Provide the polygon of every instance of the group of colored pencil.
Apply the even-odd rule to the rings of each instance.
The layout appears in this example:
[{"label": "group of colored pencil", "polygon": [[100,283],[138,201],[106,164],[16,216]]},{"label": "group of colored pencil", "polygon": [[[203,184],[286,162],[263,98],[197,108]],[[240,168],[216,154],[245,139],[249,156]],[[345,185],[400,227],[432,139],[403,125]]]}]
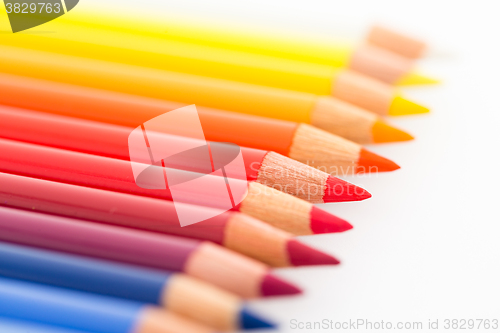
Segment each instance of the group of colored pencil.
[{"label": "group of colored pencil", "polygon": [[[304,244],[294,236],[342,232],[352,228],[350,223],[321,209],[313,204],[363,200],[372,197],[367,191],[336,176],[394,171],[399,165],[364,148],[360,145],[413,140],[411,135],[388,124],[383,116],[425,113],[428,109],[403,97],[393,85],[434,83],[433,79],[413,72],[414,61],[425,54],[425,43],[378,26],[372,29],[363,45],[354,48],[230,29],[224,26],[103,17],[98,14],[75,12],[48,23],[56,34],[3,34],[0,44],[0,246],[0,330],[37,332],[168,333],[210,332],[275,327],[275,323],[247,307],[246,299],[299,294],[303,290],[273,274],[272,267],[340,264],[335,257]],[[221,213],[221,199],[203,186],[174,195],[173,183],[160,190],[138,185],[130,155],[129,135],[148,120],[195,103],[207,144],[192,154],[172,160],[151,160],[151,172],[167,173],[184,180],[203,176],[208,184],[217,184],[221,178],[205,168],[205,156],[232,148],[227,142],[240,146],[246,172],[233,176],[231,183],[245,185],[246,192],[240,203]],[[179,208],[209,219],[181,228]],[[180,135],[175,140],[181,145],[197,140],[183,124],[171,124]],[[154,136],[163,137],[169,134],[164,128],[155,128]]]}]

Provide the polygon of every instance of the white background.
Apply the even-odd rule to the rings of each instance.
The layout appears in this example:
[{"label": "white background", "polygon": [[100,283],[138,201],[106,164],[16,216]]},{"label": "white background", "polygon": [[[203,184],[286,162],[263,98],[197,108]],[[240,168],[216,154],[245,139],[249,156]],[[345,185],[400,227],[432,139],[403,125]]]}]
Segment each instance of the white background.
[{"label": "white background", "polygon": [[442,333],[445,319],[500,319],[500,256],[498,198],[500,160],[498,154],[500,75],[500,2],[496,1],[338,1],[219,0],[201,1],[132,0],[124,1],[81,0],[79,6],[116,10],[115,6],[168,16],[177,15],[214,20],[223,19],[229,24],[258,25],[260,29],[281,31],[332,38],[338,35],[361,39],[371,23],[379,22],[422,37],[447,54],[426,59],[418,65],[423,71],[443,79],[444,83],[438,86],[404,89],[407,96],[432,108],[430,115],[389,119],[393,123],[417,136],[414,142],[373,146],[369,148],[399,163],[403,168],[396,172],[367,177],[354,177],[347,179],[363,186],[373,194],[373,198],[361,203],[329,204],[322,207],[352,222],[356,228],[343,234],[302,237],[303,241],[338,256],[343,262],[341,266],[283,269],[278,271],[279,275],[302,286],[306,293],[302,296],[252,302],[255,308],[280,323],[280,332],[325,332],[329,330],[308,330],[292,329],[289,323],[293,319],[303,322],[327,319],[338,321],[365,319],[374,322],[422,321],[425,329],[429,320],[439,319]]}]

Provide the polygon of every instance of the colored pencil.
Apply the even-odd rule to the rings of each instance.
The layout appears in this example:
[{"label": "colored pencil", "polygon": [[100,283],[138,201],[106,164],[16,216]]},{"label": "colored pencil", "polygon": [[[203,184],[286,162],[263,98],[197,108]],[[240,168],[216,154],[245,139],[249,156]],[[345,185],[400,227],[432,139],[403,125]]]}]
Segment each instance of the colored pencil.
[{"label": "colored pencil", "polygon": [[222,330],[231,330],[261,328],[273,326],[270,322],[253,313],[238,297],[215,287],[182,274],[149,269],[136,266],[35,248],[0,242],[0,276],[44,284],[126,299],[133,301],[156,305],[165,309],[215,328]]},{"label": "colored pencil", "polygon": [[[166,168],[159,166],[149,166],[149,172],[161,175],[161,180],[165,185],[162,190],[148,186],[137,186],[132,169],[137,166],[125,161],[41,146],[0,139],[0,171],[30,177],[83,186],[171,201],[181,202],[189,204],[186,209],[192,205],[209,207],[213,209],[192,208],[200,213],[205,212],[205,216],[210,216],[210,211],[229,209],[242,212],[280,229],[299,235],[322,233],[341,232],[353,228],[349,223],[307,202],[258,183],[235,179],[231,180],[233,202],[229,202],[225,181],[217,176],[200,174],[182,170]],[[204,182],[179,189],[174,186],[173,191],[169,183],[173,179],[195,179],[204,176]],[[79,187],[62,187],[60,191],[69,191],[75,200],[85,190]],[[112,194],[96,190],[95,196],[112,199]],[[153,206],[162,204],[173,209],[173,203],[163,203],[153,200],[148,203]],[[124,195],[123,199],[115,198],[114,200],[134,201],[133,197]],[[219,186],[224,183],[222,191],[215,191],[211,188]],[[165,183],[165,174],[172,178]]]},{"label": "colored pencil", "polygon": [[[88,119],[135,127],[149,119],[170,110],[176,109],[186,105],[179,103],[129,95],[36,79],[5,74],[0,74],[0,87],[5,93],[0,96],[0,103],[9,105],[79,117],[87,117]],[[309,115],[305,117],[297,117],[284,113],[286,120],[307,122],[317,127],[361,144],[390,142],[411,140],[412,136],[389,125],[374,114],[335,99],[323,97]],[[221,110],[212,109],[198,106],[198,112],[209,136],[213,136],[212,123],[215,122],[233,137],[238,136],[233,128],[235,124],[235,118],[253,124],[259,119],[260,127],[268,126],[283,127],[282,122],[259,117],[237,116]],[[97,112],[91,113],[87,112],[89,107]],[[34,97],[29,99],[23,97],[27,95]],[[252,132],[259,127],[254,125]],[[241,132],[241,125],[236,128]],[[295,128],[299,125],[295,123]]]},{"label": "colored pencil", "polygon": [[[146,20],[137,19],[137,15],[129,16],[125,20],[121,20],[114,15],[110,17],[95,12],[87,14],[81,12],[50,23],[52,28],[63,34],[68,31],[61,27],[69,24],[78,25],[88,31],[106,30],[140,36],[142,40],[132,43],[140,46],[144,49],[148,40],[159,40],[168,45],[183,43],[189,43],[207,47],[228,49],[234,52],[244,52],[258,54],[269,57],[277,57],[300,62],[307,62],[324,66],[330,67],[345,67],[379,79],[391,84],[423,84],[436,83],[434,79],[412,72],[413,62],[404,56],[382,49],[378,51],[367,45],[354,46],[344,41],[335,43],[330,40],[322,43],[316,38],[310,38],[306,40],[295,35],[291,39],[289,34],[278,35],[265,31],[255,32],[259,29],[245,29],[217,22],[206,22],[200,23],[200,19],[188,21],[172,18],[159,20],[151,22],[151,16]],[[398,52],[392,45],[397,44],[403,51],[417,48],[421,48],[422,42],[387,29],[380,33],[381,27],[374,27],[366,40],[372,45],[377,44],[382,47],[387,46],[392,50]],[[110,40],[115,46],[120,44],[109,37],[99,36],[91,41],[102,45],[103,40],[109,47]],[[375,32],[381,42],[372,41]]]},{"label": "colored pencil", "polygon": [[15,320],[8,318],[0,318],[0,332],[17,333],[73,333],[88,333],[79,330],[67,329],[62,328],[50,325],[46,325],[38,323],[25,321]]},{"label": "colored pencil", "polygon": [[[269,117],[282,113],[294,115],[298,121],[310,122],[307,117],[319,101],[320,96],[315,94],[247,83],[143,67],[107,61],[30,49],[36,45],[32,43],[25,43],[24,48],[1,45],[0,50],[0,72],[32,77],[151,97],[246,113],[258,112]],[[398,115],[428,112],[428,109],[405,99],[394,93],[393,88],[378,81],[353,72],[344,73],[336,80],[335,97],[382,115]],[[60,51],[71,50],[62,42]],[[18,40],[8,36],[8,40],[14,42]],[[0,43],[4,43],[5,39],[1,39]]]},{"label": "colored pencil", "polygon": [[[199,109],[199,115],[206,139],[213,141],[231,142],[243,147],[250,146],[254,148],[276,152],[333,175],[345,175],[357,173],[392,171],[399,168],[395,163],[371,152],[354,143],[308,125],[265,118],[203,109]],[[34,107],[38,110],[129,126],[134,128],[154,117],[163,114],[167,105],[163,102],[156,104],[157,101],[120,94],[108,95],[104,98],[90,96],[98,92],[94,90],[89,94],[81,94],[79,99],[63,95],[59,99],[57,94],[25,94],[21,91],[16,92],[7,88],[2,96],[12,96],[12,98],[0,97],[3,103],[24,107]],[[65,139],[77,137],[85,141],[85,152],[89,152],[88,133],[100,134],[97,149],[105,149],[101,147],[107,136],[113,136],[113,147],[106,156],[129,160],[128,149],[125,144],[132,129],[104,128],[104,125],[93,125],[97,128],[92,131],[90,124],[67,119],[64,126],[73,130],[65,130]],[[63,141],[51,131],[63,131],[62,120],[58,121],[53,118],[44,122],[51,122],[51,129],[44,129],[43,125],[33,125],[38,122],[42,122],[41,115],[36,117],[29,115],[22,116],[22,112],[1,108],[5,118],[11,119],[9,125],[3,124],[3,132],[9,133],[7,138],[14,138],[27,141],[21,137],[36,136],[41,135],[46,142],[45,136],[52,136],[56,145],[69,144],[56,142]],[[23,128],[27,129],[30,123],[34,123],[28,134]],[[100,112],[89,113],[88,110],[96,110]],[[34,98],[27,99],[21,96],[31,96]],[[174,103],[171,107],[180,106]],[[116,148],[121,144],[122,149]],[[77,135],[81,132],[83,136]]]},{"label": "colored pencil", "polygon": [[[2,119],[0,137],[81,152],[129,161],[127,142],[127,137],[133,129],[123,127],[92,122],[10,108],[0,107],[0,115]],[[254,181],[313,203],[351,201],[362,200],[370,197],[369,193],[361,188],[325,173],[289,159],[276,153],[243,148],[242,153],[246,167],[246,176],[248,181]],[[187,158],[185,162],[193,163],[178,163],[174,168],[204,173],[202,166],[197,167],[198,159]]]},{"label": "colored pencil", "polygon": [[[131,34],[105,29],[94,29],[86,25],[82,26],[57,22],[53,29],[57,29],[58,34],[24,35],[20,38],[5,38],[0,43],[4,45],[33,48],[37,50],[98,59],[171,71],[274,87],[299,91],[320,95],[330,95],[365,107],[366,103],[362,101],[365,91],[370,91],[371,81],[377,83],[380,78],[389,80],[391,84],[400,79],[411,67],[411,61],[388,51],[371,46],[363,46],[350,61],[351,69],[298,61],[181,42],[165,40],[164,38],[146,38],[139,34]],[[377,79],[361,75],[369,81],[356,79],[361,76],[352,76],[352,72],[374,74]],[[373,63],[388,64],[381,69],[373,68]],[[391,87],[388,83],[384,88],[391,94]],[[385,86],[380,83],[380,90]]]},{"label": "colored pencil", "polygon": [[9,318],[35,322],[67,328],[99,333],[175,333],[198,332],[203,333],[214,332],[209,328],[187,320],[169,312],[151,306],[147,306],[142,303],[49,286],[10,279],[0,278],[0,315]]},{"label": "colored pencil", "polygon": [[[0,115],[3,121],[0,125],[1,132],[0,137],[50,146],[130,161],[128,147],[128,137],[134,129],[117,126],[23,110],[4,107],[0,106]],[[245,166],[245,174],[232,174],[231,177],[257,182],[314,203],[353,201],[362,200],[371,197],[368,192],[350,183],[274,152],[240,147]],[[177,159],[175,163],[171,162],[168,166],[174,168],[196,172],[205,172],[203,165],[204,160],[191,155],[182,160]],[[224,149],[227,145],[219,144],[217,149]],[[89,134],[93,136],[95,140],[89,140]],[[178,138],[179,141],[190,140]],[[366,167],[370,171],[371,164]],[[233,149],[231,145],[226,150]]]},{"label": "colored pencil", "polygon": [[62,217],[8,208],[0,206],[0,240],[21,244],[122,262],[184,273],[246,298],[296,294],[302,292],[297,287],[271,274],[268,267],[264,264],[209,242],[142,231],[88,222]]},{"label": "colored pencil", "polygon": [[422,57],[426,52],[428,47],[426,43],[419,39],[412,37],[382,26],[377,25],[372,27],[367,37],[367,42],[371,44],[391,51],[402,56],[413,59]]},{"label": "colored pencil", "polygon": [[[41,212],[134,228],[215,242],[228,248],[276,267],[311,265],[328,265],[340,263],[334,257],[305,245],[292,237],[290,233],[280,230],[254,218],[237,212],[225,212],[224,207],[220,209],[192,205],[85,187],[9,174],[0,172],[2,205],[17,208],[37,210]],[[289,230],[294,226],[293,221],[286,221]],[[264,201],[263,206],[270,206],[270,202]],[[196,195],[191,193],[182,193],[181,195]],[[300,226],[294,229],[300,230]]]}]

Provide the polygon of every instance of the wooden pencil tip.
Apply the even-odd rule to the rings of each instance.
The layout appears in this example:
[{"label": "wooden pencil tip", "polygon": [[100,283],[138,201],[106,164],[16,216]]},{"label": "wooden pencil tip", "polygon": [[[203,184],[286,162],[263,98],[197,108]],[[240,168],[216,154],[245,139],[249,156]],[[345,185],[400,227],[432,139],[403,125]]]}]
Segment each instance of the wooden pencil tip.
[{"label": "wooden pencil tip", "polygon": [[341,262],[334,257],[321,251],[317,250],[302,243],[298,241],[293,239],[288,242],[287,247],[290,259],[291,264],[294,266],[322,265],[336,265]]},{"label": "wooden pencil tip", "polygon": [[393,101],[390,107],[388,114],[392,116],[410,115],[415,114],[421,114],[430,112],[431,111],[427,108],[418,104],[408,100],[400,96],[396,96]]},{"label": "wooden pencil tip", "polygon": [[396,128],[380,120],[377,120],[372,127],[372,138],[374,143],[383,143],[392,142],[409,141],[414,139],[413,136],[406,132]]},{"label": "wooden pencil tip", "polygon": [[437,79],[430,77],[424,75],[419,73],[413,72],[411,72],[407,74],[400,78],[396,84],[401,86],[410,85],[424,85],[439,84],[441,81]]},{"label": "wooden pencil tip", "polygon": [[301,294],[302,290],[296,286],[277,277],[271,274],[266,274],[263,279],[261,286],[261,295],[265,297],[272,296],[279,296],[288,295]]},{"label": "wooden pencil tip", "polygon": [[370,193],[364,189],[353,184],[333,176],[327,177],[325,193],[322,201],[326,203],[333,202],[359,201],[367,199],[371,197]]},{"label": "wooden pencil tip", "polygon": [[366,173],[387,172],[396,170],[401,168],[397,164],[392,161],[381,156],[371,152],[363,148],[362,148],[360,152],[356,173]]},{"label": "wooden pencil tip", "polygon": [[353,227],[350,223],[315,206],[313,206],[311,210],[310,216],[311,222],[311,229],[314,234],[334,233],[339,232],[343,232],[352,229]]}]

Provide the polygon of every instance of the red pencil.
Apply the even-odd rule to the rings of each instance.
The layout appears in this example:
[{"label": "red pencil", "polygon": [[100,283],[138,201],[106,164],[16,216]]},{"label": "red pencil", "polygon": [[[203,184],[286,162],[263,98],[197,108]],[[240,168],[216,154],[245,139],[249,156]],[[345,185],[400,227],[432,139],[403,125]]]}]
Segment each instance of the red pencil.
[{"label": "red pencil", "polygon": [[[128,137],[134,128],[115,125],[15,108],[0,106],[0,137],[38,144],[125,160],[129,161]],[[363,200],[372,196],[363,189],[340,179],[274,152],[242,147],[241,151],[244,159],[247,179],[282,191],[313,203],[353,201]],[[174,167],[197,172],[202,171],[196,169],[197,161],[188,161],[188,163]]]},{"label": "red pencil", "polygon": [[296,294],[302,292],[298,288],[270,274],[268,266],[259,262],[209,242],[93,223],[86,222],[57,216],[0,207],[0,240],[72,253],[107,259],[160,269],[183,272],[246,298],[266,296]]},{"label": "red pencil", "polygon": [[[211,175],[205,175],[182,170],[150,166],[149,172],[160,176],[164,186],[163,190],[153,189],[149,186],[137,186],[132,169],[140,164],[125,161],[30,144],[3,139],[0,139],[0,171],[44,179],[150,197],[173,201],[175,195],[175,201],[221,209],[230,209],[242,212],[259,219],[273,226],[298,235],[317,233],[341,232],[353,228],[349,223],[317,208],[311,204],[255,182],[248,183],[244,180],[232,179],[231,184],[237,189],[230,192],[233,198],[230,203],[225,183],[221,191],[213,189],[223,184],[223,178]],[[174,179],[194,179],[203,177],[203,184],[190,185],[186,187],[170,186],[170,180],[163,178],[167,174]]]}]

